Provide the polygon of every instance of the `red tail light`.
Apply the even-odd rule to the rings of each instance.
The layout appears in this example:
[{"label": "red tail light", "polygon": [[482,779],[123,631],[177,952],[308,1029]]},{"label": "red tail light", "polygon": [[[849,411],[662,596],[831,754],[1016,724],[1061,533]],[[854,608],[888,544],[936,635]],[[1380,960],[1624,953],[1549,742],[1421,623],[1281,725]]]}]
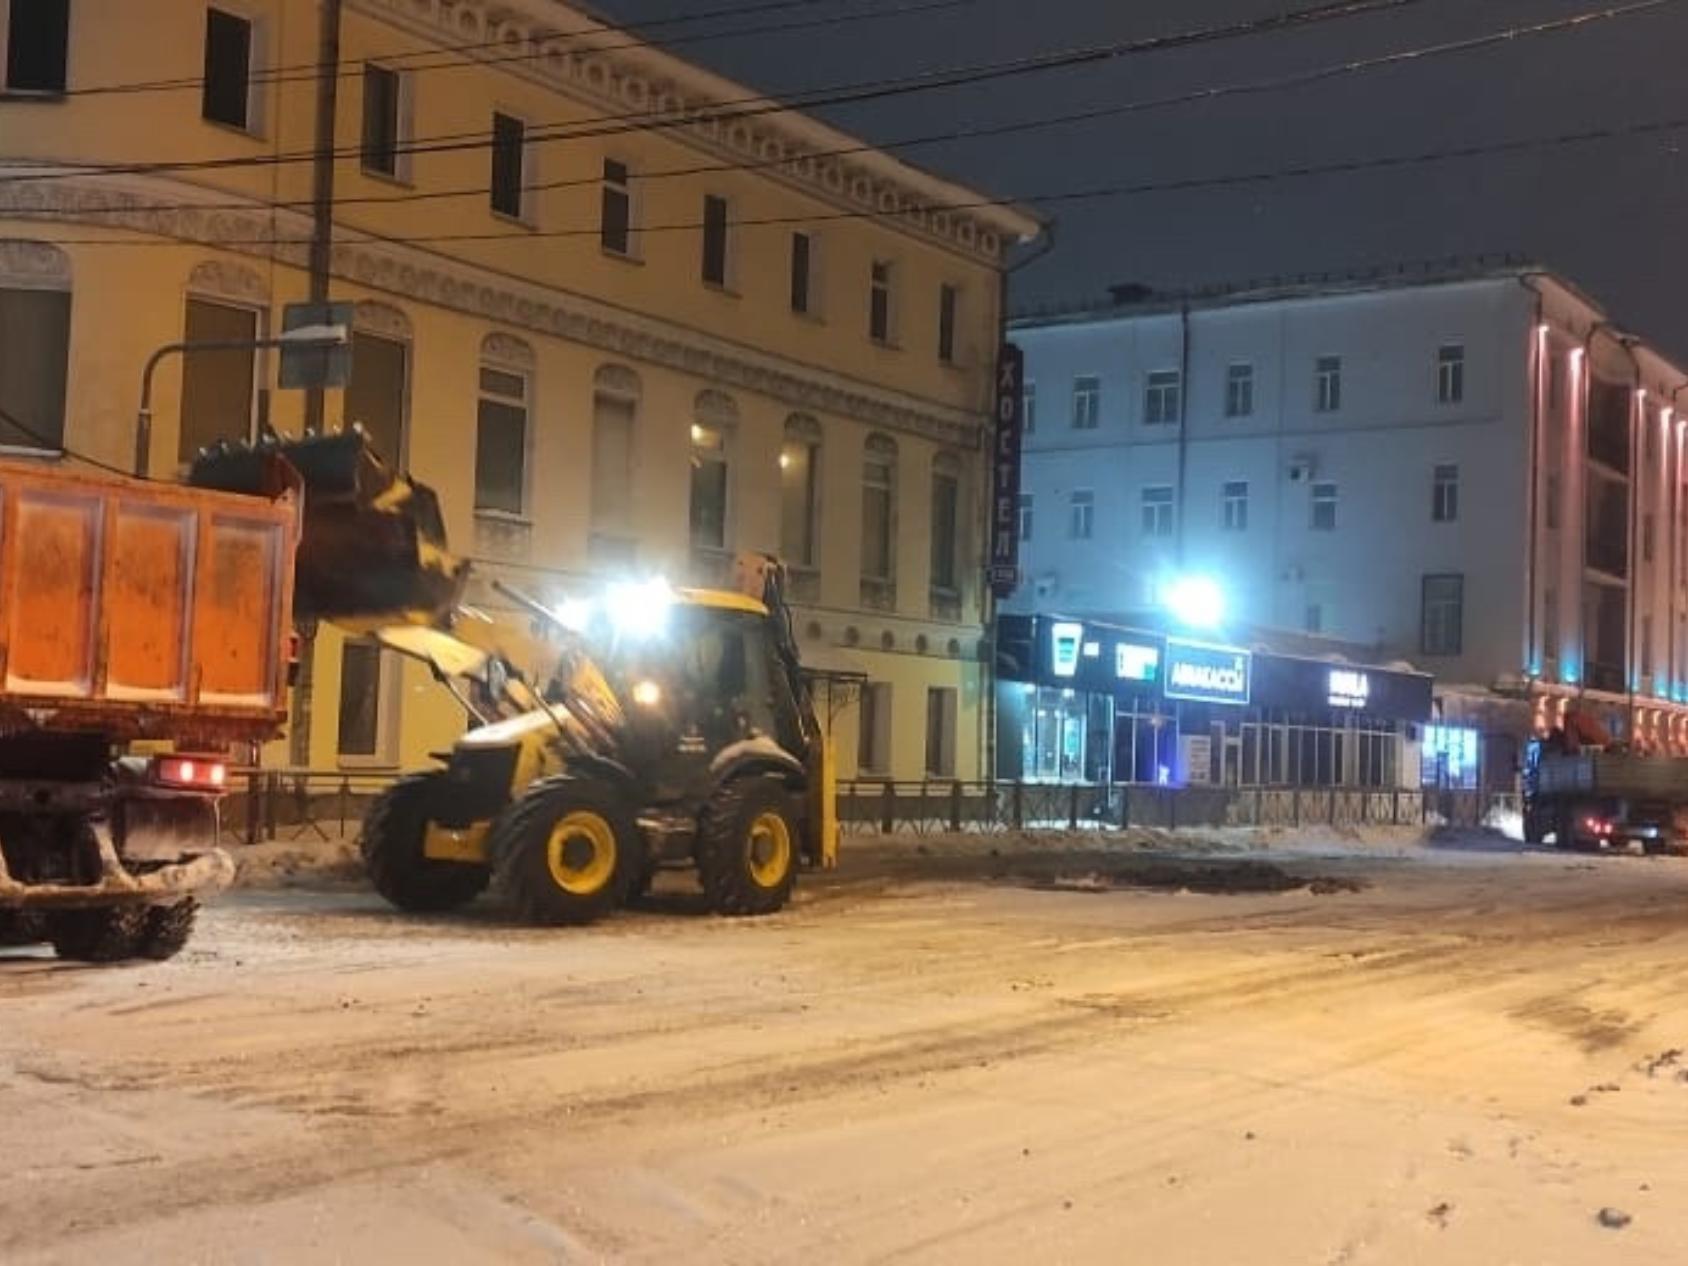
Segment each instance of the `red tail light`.
[{"label": "red tail light", "polygon": [[178,756],[167,756],[155,759],[153,766],[154,780],[161,784],[203,790],[221,790],[227,782],[227,766],[223,761],[213,758]]}]

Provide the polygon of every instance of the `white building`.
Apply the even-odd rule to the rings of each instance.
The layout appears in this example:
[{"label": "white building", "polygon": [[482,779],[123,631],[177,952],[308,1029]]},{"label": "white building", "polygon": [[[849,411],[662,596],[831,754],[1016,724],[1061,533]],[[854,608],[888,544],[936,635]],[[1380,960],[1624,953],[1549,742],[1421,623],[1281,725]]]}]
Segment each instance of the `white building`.
[{"label": "white building", "polygon": [[1635,740],[1688,752],[1688,546],[1681,534],[1685,425],[1674,413],[1685,374],[1622,329],[1568,281],[1535,267],[1515,266],[1329,279],[1176,299],[1122,289],[1111,306],[1015,321],[1011,336],[1027,353],[1028,413],[1022,508],[1022,587],[1005,609],[1150,620],[1171,577],[1211,576],[1227,596],[1226,640],[1246,644],[1345,644],[1379,664],[1402,659],[1435,676],[1442,719],[1510,738],[1489,745],[1490,784],[1509,778],[1515,739],[1551,727],[1568,700],[1578,696]]}]

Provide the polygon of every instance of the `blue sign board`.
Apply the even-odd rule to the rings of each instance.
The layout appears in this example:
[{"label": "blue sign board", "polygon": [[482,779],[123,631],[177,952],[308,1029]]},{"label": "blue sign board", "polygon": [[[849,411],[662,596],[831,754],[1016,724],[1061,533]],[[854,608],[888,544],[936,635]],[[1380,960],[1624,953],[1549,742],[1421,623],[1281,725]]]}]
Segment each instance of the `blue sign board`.
[{"label": "blue sign board", "polygon": [[1250,652],[1235,648],[1168,639],[1166,645],[1165,670],[1163,692],[1166,699],[1246,706],[1250,700],[1252,658]]}]

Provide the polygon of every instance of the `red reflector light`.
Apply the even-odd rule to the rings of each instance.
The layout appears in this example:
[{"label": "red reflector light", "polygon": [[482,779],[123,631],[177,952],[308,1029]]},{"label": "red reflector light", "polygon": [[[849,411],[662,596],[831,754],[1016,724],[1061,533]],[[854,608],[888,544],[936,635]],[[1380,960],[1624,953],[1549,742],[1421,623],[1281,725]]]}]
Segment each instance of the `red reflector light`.
[{"label": "red reflector light", "polygon": [[227,768],[224,762],[214,759],[179,757],[159,757],[154,763],[154,777],[161,784],[206,789],[220,789],[226,784]]}]

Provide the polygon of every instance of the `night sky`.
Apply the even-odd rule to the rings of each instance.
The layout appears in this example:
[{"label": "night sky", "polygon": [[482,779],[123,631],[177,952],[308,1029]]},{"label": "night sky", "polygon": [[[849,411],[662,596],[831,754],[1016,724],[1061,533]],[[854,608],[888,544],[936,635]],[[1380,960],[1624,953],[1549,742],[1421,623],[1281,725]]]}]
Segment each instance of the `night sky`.
[{"label": "night sky", "polygon": [[[1132,281],[1168,289],[1485,253],[1521,253],[1563,272],[1603,303],[1621,323],[1688,363],[1688,301],[1675,292],[1684,254],[1677,228],[1688,208],[1688,130],[1392,170],[1293,179],[1240,188],[1159,193],[1050,207],[1058,222],[1056,249],[1015,276],[1015,307],[1101,299],[1107,283]],[[1557,134],[1688,115],[1679,55],[1688,45],[1688,0],[1654,11],[1311,86],[1010,135],[901,149],[900,156],[998,195],[1027,196],[1051,191],[1219,176]],[[969,0],[952,8],[819,28],[696,41],[696,35],[844,13],[889,11],[932,0],[827,0],[813,6],[648,29],[675,52],[775,95],[1173,32],[1306,7],[1311,0]],[[1611,7],[1624,0],[1420,0],[1401,9],[1198,47],[817,111],[833,123],[875,142],[1061,113],[1285,74]],[[723,9],[730,0],[597,0],[596,9],[625,23]]]}]

